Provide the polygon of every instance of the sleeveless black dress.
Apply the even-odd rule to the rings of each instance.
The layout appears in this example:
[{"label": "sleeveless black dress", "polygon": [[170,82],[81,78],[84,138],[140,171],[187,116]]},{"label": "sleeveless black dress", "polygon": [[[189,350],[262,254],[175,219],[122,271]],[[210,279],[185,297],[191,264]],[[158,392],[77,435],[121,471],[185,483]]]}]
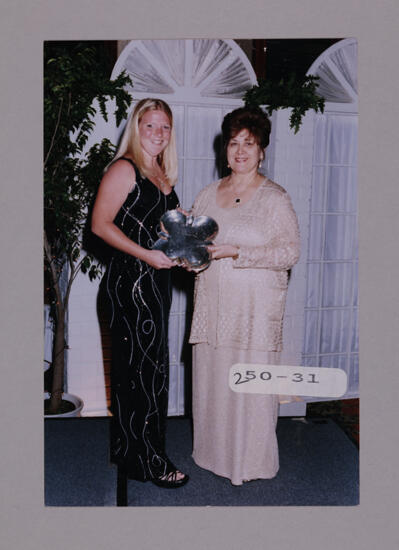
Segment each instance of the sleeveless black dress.
[{"label": "sleeveless black dress", "polygon": [[[115,249],[104,277],[107,291],[110,301],[110,320],[112,343],[111,389],[111,443],[110,458],[112,462],[128,469],[131,478],[143,481],[161,477],[173,468],[165,455],[165,423],[167,414],[169,370],[168,333],[168,320],[171,303],[171,274],[169,269],[157,270],[141,260]],[[163,194],[152,182],[143,177],[130,159],[124,158],[135,168],[136,182],[113,222],[132,240],[148,250],[158,238],[159,220],[164,212],[178,207],[178,199],[174,190],[168,195]]]}]

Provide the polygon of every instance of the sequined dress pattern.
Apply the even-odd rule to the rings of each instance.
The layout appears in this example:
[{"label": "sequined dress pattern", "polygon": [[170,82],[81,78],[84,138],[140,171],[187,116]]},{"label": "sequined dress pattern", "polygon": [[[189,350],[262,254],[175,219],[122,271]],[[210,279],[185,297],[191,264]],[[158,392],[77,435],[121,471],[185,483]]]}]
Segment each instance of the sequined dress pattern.
[{"label": "sequined dress pattern", "polygon": [[[168,471],[168,461],[164,451],[165,428],[168,400],[169,353],[168,348],[168,320],[171,303],[171,288],[170,269],[157,270],[143,261],[115,249],[104,277],[106,289],[110,300],[110,322],[112,343],[111,392],[111,461],[128,468],[130,477],[143,481],[160,477]],[[148,250],[158,238],[159,220],[165,211],[176,208],[179,201],[174,190],[168,195],[163,194],[152,182],[141,176],[139,171],[129,159],[122,159],[133,164],[136,175],[136,183],[117,214],[114,223],[133,241]]]}]

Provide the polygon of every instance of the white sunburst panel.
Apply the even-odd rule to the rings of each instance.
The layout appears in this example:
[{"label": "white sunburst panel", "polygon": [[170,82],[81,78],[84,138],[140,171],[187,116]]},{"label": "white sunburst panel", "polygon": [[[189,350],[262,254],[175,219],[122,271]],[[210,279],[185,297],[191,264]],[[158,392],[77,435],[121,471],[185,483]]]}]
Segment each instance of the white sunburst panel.
[{"label": "white sunburst panel", "polygon": [[155,67],[161,71],[166,81],[170,83],[172,88],[181,87],[185,85],[186,79],[185,71],[186,69],[185,65],[186,49],[185,41],[181,40],[143,40],[141,43],[142,47],[151,55],[151,59],[155,61]]},{"label": "white sunburst panel", "polygon": [[192,64],[193,69],[190,82],[192,87],[196,88],[202,85],[202,87],[209,77],[221,68],[221,64],[224,64],[231,50],[231,48],[227,41],[219,40],[199,40],[197,39],[187,43],[188,49],[188,56]]},{"label": "white sunburst panel", "polygon": [[357,40],[352,38],[339,41],[322,53],[319,57],[311,66],[307,74],[314,75],[319,77],[318,85],[319,93],[327,100],[326,110],[332,109],[327,103],[335,103],[333,110],[337,111],[341,109],[348,110],[344,105],[351,104],[351,112],[357,113],[358,96],[357,69],[358,54],[357,49]]},{"label": "white sunburst panel", "polygon": [[210,99],[217,103],[222,104],[235,98],[240,99],[245,91],[257,82],[255,73],[248,59],[236,43],[232,40],[197,39],[195,40],[134,40],[128,43],[115,64],[111,78],[116,78],[124,69],[131,77],[134,85],[128,89],[137,100],[146,97],[161,97],[168,102],[194,102],[208,104]]}]

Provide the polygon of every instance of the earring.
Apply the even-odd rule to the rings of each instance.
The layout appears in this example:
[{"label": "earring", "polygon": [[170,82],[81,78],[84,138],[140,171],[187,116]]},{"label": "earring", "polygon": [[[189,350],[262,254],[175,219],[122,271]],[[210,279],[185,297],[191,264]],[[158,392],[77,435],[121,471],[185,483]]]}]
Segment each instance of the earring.
[{"label": "earring", "polygon": [[227,168],[231,168],[229,162],[227,165]]},{"label": "earring", "polygon": [[263,160],[263,159],[262,157],[259,161],[258,165],[258,169],[261,169]]}]

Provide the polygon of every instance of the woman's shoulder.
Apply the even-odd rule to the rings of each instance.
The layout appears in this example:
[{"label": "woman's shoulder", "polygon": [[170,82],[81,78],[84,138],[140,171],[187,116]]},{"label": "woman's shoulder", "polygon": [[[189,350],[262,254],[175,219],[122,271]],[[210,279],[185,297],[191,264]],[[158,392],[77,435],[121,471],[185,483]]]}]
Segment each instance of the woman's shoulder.
[{"label": "woman's shoulder", "polygon": [[291,199],[289,194],[286,189],[282,186],[271,180],[266,178],[262,185],[261,184],[260,194],[258,197],[258,207],[261,209],[265,209],[267,210],[271,208],[274,209],[287,204],[291,203]]},{"label": "woman's shoulder", "polygon": [[140,173],[138,168],[134,161],[131,158],[124,156],[116,158],[108,165],[108,170],[113,169],[119,172],[127,174],[134,174],[136,178],[140,176]]},{"label": "woman's shoulder", "polygon": [[203,213],[204,209],[206,209],[211,201],[214,200],[214,195],[218,182],[214,182],[207,185],[200,190],[195,197],[194,202],[192,208],[194,213],[197,212]]},{"label": "woman's shoulder", "polygon": [[210,183],[204,187],[198,192],[196,196],[195,201],[200,200],[207,197],[215,191],[217,187],[220,180],[218,180],[218,181]]},{"label": "woman's shoulder", "polygon": [[116,158],[109,164],[108,169],[112,168],[113,167],[117,168],[118,170],[122,170],[126,172],[130,172],[133,170],[136,174],[137,170],[137,166],[131,158],[124,156]]},{"label": "woman's shoulder", "polygon": [[117,181],[122,185],[124,184],[128,189],[128,193],[132,190],[137,180],[137,170],[134,164],[131,160],[126,157],[121,157],[114,160],[107,168],[104,175],[108,183],[112,184],[114,185]]},{"label": "woman's shoulder", "polygon": [[217,180],[209,184],[202,188],[198,194],[198,195],[202,194],[206,194],[211,193],[214,189],[215,191],[217,187],[221,180]]},{"label": "woman's shoulder", "polygon": [[281,195],[286,195],[287,191],[280,185],[273,181],[268,178],[267,177],[263,183],[263,188],[266,192]]}]

